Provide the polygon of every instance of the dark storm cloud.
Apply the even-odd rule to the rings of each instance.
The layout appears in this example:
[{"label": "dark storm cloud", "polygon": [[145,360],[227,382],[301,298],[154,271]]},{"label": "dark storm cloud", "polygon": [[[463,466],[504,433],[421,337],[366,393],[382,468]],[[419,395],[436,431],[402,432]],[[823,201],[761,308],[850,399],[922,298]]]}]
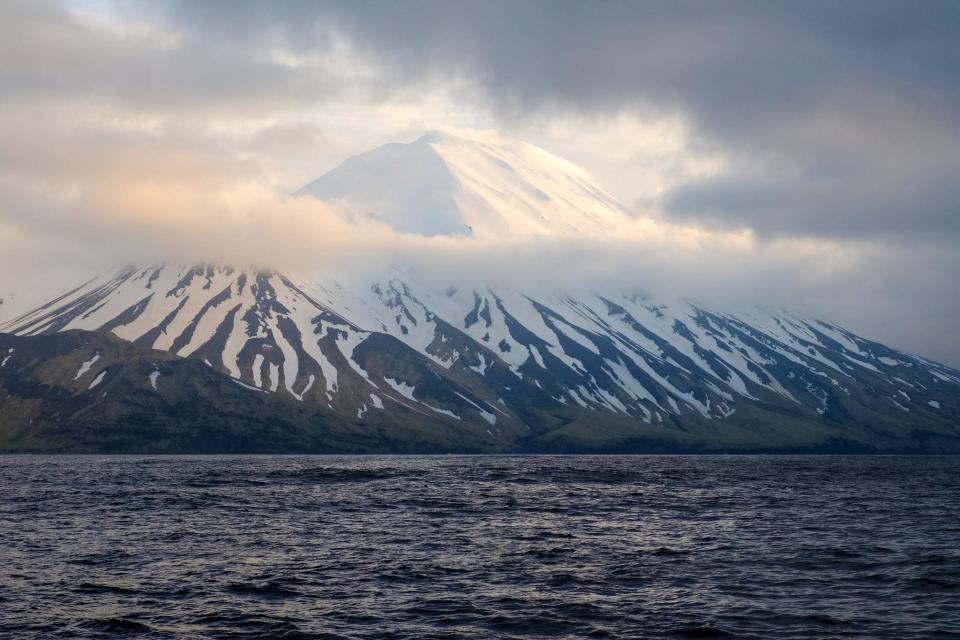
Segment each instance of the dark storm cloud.
[{"label": "dark storm cloud", "polygon": [[[166,17],[196,35],[232,42],[260,43],[281,41],[299,52],[326,48],[332,32],[348,39],[354,49],[382,66],[381,89],[457,78],[476,83],[502,118],[572,109],[590,114],[657,109],[686,114],[704,143],[730,158],[730,173],[688,187],[666,199],[668,214],[733,227],[752,227],[767,235],[808,234],[842,237],[905,234],[960,236],[953,183],[960,149],[960,2],[809,2],[420,2],[268,3],[175,3],[164,7]],[[924,155],[928,144],[935,158]]]},{"label": "dark storm cloud", "polygon": [[[878,183],[869,178],[850,182],[849,178],[796,181],[754,175],[736,176],[726,175],[687,184],[674,191],[666,203],[674,218],[686,218],[691,222],[719,227],[740,227],[752,229],[761,237],[789,234],[798,235],[829,235],[839,237],[884,236],[955,243],[960,233],[960,186],[955,175],[928,175],[919,181],[904,176],[894,184]],[[871,228],[863,228],[867,220]]]}]

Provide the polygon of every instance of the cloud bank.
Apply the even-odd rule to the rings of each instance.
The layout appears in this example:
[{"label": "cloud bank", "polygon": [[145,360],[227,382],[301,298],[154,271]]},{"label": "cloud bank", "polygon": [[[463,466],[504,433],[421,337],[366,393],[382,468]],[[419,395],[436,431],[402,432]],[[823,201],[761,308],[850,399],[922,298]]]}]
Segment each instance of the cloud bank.
[{"label": "cloud bank", "polygon": [[[94,268],[135,260],[225,260],[300,269],[376,268],[399,262],[438,277],[597,288],[616,281],[654,295],[692,297],[710,302],[804,305],[866,335],[953,365],[960,365],[960,343],[953,328],[960,313],[960,269],[957,161],[960,157],[960,8],[950,2],[672,3],[501,2],[315,3],[60,3],[4,2],[0,15],[0,292],[21,304]],[[321,203],[286,195],[349,156],[389,141],[405,141],[444,124],[500,129],[579,162],[642,215],[617,241],[515,239],[496,244],[405,235]]]}]

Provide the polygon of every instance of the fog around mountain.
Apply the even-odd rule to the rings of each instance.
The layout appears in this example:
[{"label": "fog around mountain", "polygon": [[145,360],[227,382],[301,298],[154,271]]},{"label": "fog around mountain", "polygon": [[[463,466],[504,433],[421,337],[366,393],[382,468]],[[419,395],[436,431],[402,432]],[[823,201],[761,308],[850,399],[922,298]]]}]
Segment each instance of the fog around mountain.
[{"label": "fog around mountain", "polygon": [[[4,99],[0,114],[0,317],[26,308],[92,271],[124,262],[217,260],[309,268],[365,269],[376,262],[424,262],[437,274],[465,271],[492,278],[581,280],[587,288],[612,277],[682,297],[740,299],[807,306],[861,333],[936,359],[960,363],[954,323],[960,312],[954,166],[958,151],[955,90],[956,9],[936,2],[922,12],[847,3],[814,3],[801,15],[783,4],[759,9],[739,4],[721,16],[661,5],[546,10],[538,5],[427,3],[374,12],[351,3],[293,4],[281,12],[263,11],[256,2],[236,3],[228,13],[187,3],[5,2],[2,11]],[[624,204],[633,222],[614,240],[461,236],[462,222],[448,219],[428,237],[388,224],[290,195],[347,160],[387,144],[408,144],[429,131],[451,127],[498,131],[507,138],[533,144],[584,169],[598,186]],[[434,215],[450,202],[427,199],[421,214]]]}]

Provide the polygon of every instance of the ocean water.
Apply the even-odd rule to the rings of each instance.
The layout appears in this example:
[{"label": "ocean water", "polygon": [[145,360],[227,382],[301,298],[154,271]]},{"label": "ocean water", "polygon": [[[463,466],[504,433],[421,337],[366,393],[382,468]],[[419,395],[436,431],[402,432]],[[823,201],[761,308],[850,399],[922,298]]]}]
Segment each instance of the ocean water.
[{"label": "ocean water", "polygon": [[0,456],[0,638],[528,638],[960,638],[960,458],[936,457],[451,456],[429,457],[88,457]]}]

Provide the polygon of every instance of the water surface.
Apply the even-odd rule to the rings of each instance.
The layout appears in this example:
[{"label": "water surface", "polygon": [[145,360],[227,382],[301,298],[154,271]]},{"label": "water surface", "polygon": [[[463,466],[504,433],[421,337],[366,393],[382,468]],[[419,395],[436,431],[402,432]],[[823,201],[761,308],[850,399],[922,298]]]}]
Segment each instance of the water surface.
[{"label": "water surface", "polygon": [[960,638],[960,457],[686,457],[682,456],[394,457],[82,457],[0,456],[0,638],[97,638],[140,635],[159,638],[581,638]]}]

